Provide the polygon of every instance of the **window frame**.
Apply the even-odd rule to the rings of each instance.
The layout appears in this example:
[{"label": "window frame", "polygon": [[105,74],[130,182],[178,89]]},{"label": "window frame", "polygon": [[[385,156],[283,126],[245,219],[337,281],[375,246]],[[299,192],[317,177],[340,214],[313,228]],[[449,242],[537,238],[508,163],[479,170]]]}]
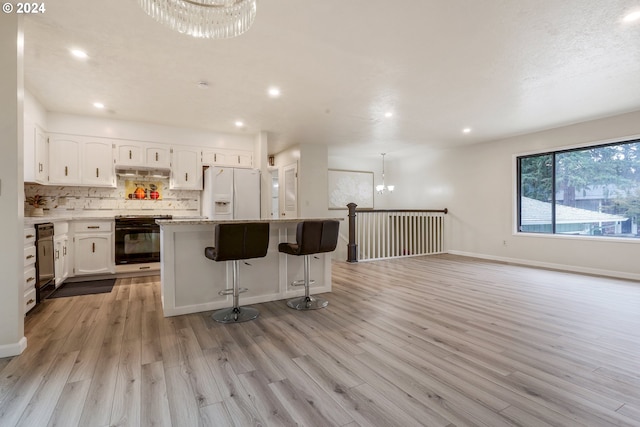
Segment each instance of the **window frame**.
[{"label": "window frame", "polygon": [[[640,237],[604,236],[584,235],[557,233],[556,208],[557,198],[556,183],[556,173],[557,155],[573,152],[582,151],[620,145],[636,143],[640,145],[640,135],[633,136],[599,142],[595,142],[553,150],[548,150],[524,153],[514,155],[516,177],[515,182],[516,187],[515,190],[516,201],[515,206],[515,227],[514,234],[539,237],[574,239],[585,239],[601,241],[613,241],[635,243],[640,244]],[[537,231],[522,231],[522,185],[521,160],[526,158],[541,157],[544,156],[551,156],[552,171],[551,218],[551,232]],[[637,224],[640,229],[640,219]]]}]

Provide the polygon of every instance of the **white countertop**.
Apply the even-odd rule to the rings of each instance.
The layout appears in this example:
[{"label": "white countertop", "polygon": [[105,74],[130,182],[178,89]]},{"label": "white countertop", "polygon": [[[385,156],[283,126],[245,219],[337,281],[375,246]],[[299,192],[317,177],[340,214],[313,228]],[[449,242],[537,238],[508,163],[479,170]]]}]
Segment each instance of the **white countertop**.
[{"label": "white countertop", "polygon": [[[114,220],[116,215],[106,216],[97,216],[75,215],[70,215],[66,216],[52,216],[32,217],[24,216],[24,225],[26,226],[44,223],[50,223],[70,221],[83,221],[106,220]],[[176,220],[201,220],[205,217],[197,216],[175,216]]]},{"label": "white countertop", "polygon": [[276,219],[265,219],[243,220],[236,220],[192,219],[185,219],[176,218],[172,219],[155,220],[160,226],[187,225],[203,225],[223,223],[297,223],[305,221],[338,220],[342,222],[343,218],[298,218]]}]

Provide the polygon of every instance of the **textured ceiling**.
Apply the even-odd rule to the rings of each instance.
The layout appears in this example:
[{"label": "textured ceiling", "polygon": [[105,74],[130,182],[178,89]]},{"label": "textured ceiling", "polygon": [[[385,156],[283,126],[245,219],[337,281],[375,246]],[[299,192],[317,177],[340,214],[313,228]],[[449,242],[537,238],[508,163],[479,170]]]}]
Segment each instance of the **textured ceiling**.
[{"label": "textured ceiling", "polygon": [[[99,116],[251,135],[262,130],[269,133],[269,151],[274,153],[296,143],[329,143],[336,154],[356,150],[377,155],[419,143],[441,147],[481,142],[640,109],[640,21],[623,23],[624,14],[640,9],[640,0],[270,0],[259,0],[255,25],[244,35],[230,40],[202,40],[172,32],[143,13],[135,0],[58,0],[46,3],[46,13],[25,17],[25,85],[49,111]],[[81,62],[69,55],[70,47],[86,49],[90,59]],[[276,100],[266,96],[270,85],[280,86],[283,95]],[[107,111],[93,109],[93,101],[105,102]],[[241,131],[233,125],[239,118],[247,124]],[[209,89],[198,88],[198,81],[208,81]],[[466,126],[474,130],[465,136],[461,131]],[[395,114],[390,119],[383,116],[388,110]]]}]

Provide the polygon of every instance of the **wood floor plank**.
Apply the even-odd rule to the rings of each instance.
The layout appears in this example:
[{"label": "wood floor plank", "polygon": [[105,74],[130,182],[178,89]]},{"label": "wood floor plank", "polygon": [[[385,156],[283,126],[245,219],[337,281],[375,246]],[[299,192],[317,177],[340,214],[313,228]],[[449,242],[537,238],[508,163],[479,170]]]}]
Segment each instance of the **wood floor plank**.
[{"label": "wood floor plank", "polygon": [[141,409],[141,348],[140,335],[138,334],[137,339],[132,339],[124,342],[120,355],[116,382],[114,390],[114,396],[110,419],[110,426],[127,426],[134,427],[140,425]]},{"label": "wood floor plank", "polygon": [[141,365],[141,402],[144,402],[141,406],[140,423],[141,426],[149,426],[168,427],[172,426],[164,367],[161,361]]},{"label": "wood floor plank", "polygon": [[72,353],[61,353],[54,360],[49,370],[45,375],[38,389],[29,402],[16,426],[45,426],[49,421],[58,401],[61,397],[63,390],[79,352]]},{"label": "wood floor plank", "polygon": [[58,399],[56,406],[47,424],[41,424],[49,427],[74,427],[79,426],[81,416],[84,405],[89,389],[91,381],[87,379],[76,382],[67,382],[61,394],[62,398]]}]

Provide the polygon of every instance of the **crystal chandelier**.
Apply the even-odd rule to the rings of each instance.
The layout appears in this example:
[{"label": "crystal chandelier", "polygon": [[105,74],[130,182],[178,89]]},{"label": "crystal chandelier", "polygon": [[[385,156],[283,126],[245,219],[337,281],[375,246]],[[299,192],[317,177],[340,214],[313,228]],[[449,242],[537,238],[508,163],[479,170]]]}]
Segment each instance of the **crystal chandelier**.
[{"label": "crystal chandelier", "polygon": [[385,183],[384,162],[384,160],[386,153],[381,153],[382,157],[382,184],[376,186],[376,191],[377,189],[378,194],[382,194],[386,192],[386,191],[391,192],[395,189],[394,185],[390,185],[386,186]]},{"label": "crystal chandelier", "polygon": [[143,10],[157,21],[176,31],[198,38],[224,39],[239,36],[250,28],[256,15],[256,0],[137,0]]}]

